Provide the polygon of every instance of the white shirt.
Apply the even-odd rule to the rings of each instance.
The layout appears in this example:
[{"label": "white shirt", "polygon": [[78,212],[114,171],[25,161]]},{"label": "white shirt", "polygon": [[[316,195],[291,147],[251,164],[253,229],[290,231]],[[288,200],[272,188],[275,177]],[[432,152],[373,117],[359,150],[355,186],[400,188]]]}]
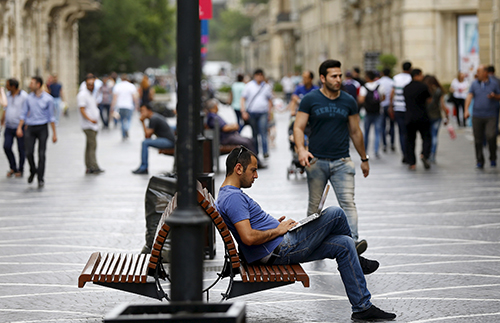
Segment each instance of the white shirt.
[{"label": "white shirt", "polygon": [[265,113],[269,112],[269,100],[272,99],[272,91],[270,85],[264,82],[259,85],[256,81],[252,80],[246,84],[244,88],[242,93],[242,97],[245,98],[246,111],[256,113]]},{"label": "white shirt", "polygon": [[[100,104],[102,100],[102,93],[100,93],[100,88],[102,87],[103,83],[100,79],[96,78],[94,82],[94,86],[93,95],[96,100],[97,104]],[[86,81],[84,81],[80,84],[79,91],[79,92],[85,89],[87,89],[86,85]]]},{"label": "white shirt", "polygon": [[455,77],[452,82],[450,86],[454,90],[453,94],[454,98],[465,99],[468,93],[469,85],[468,81],[464,78],[463,82],[459,82]]},{"label": "white shirt", "polygon": [[382,76],[377,82],[383,86],[385,98],[384,101],[381,102],[381,106],[384,107],[389,106],[390,102],[390,98],[394,82],[391,77],[386,76]]},{"label": "white shirt", "polygon": [[393,87],[395,92],[393,101],[394,111],[399,112],[406,112],[406,105],[403,90],[405,86],[411,82],[412,78],[410,74],[406,73],[402,73],[395,75],[393,79],[394,83]]},{"label": "white shirt", "polygon": [[120,109],[128,109],[133,110],[135,107],[134,101],[134,97],[138,97],[138,92],[136,86],[131,83],[127,81],[123,81],[116,84],[113,89],[113,94],[118,96],[117,97],[115,108]]},{"label": "white shirt", "polygon": [[[78,108],[85,107],[85,112],[88,117],[93,120],[99,120],[99,110],[97,106],[97,103],[92,93],[86,88],[78,92],[77,98],[77,102]],[[99,127],[98,123],[93,123],[84,118],[80,112],[81,121],[81,125],[82,129],[90,129],[98,132]]]},{"label": "white shirt", "polygon": [[284,93],[291,93],[294,91],[295,87],[293,80],[291,77],[286,76],[282,78],[281,83],[283,90]]}]

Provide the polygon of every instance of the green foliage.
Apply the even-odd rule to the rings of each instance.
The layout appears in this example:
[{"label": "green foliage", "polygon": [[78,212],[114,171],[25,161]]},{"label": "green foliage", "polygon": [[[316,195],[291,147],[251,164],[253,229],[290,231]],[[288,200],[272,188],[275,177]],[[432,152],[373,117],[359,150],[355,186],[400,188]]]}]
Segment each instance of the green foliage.
[{"label": "green foliage", "polygon": [[231,91],[231,86],[229,85],[225,85],[221,86],[218,90],[219,92],[228,93]]},{"label": "green foliage", "polygon": [[270,1],[268,0],[241,0],[242,4],[248,4],[253,3],[257,4],[262,3],[267,3]]},{"label": "green foliage", "polygon": [[167,90],[164,88],[158,85],[155,85],[154,88],[156,94],[163,94],[167,93]]},{"label": "green foliage", "polygon": [[379,60],[380,64],[377,67],[378,70],[381,71],[386,68],[388,68],[391,70],[391,74],[394,67],[395,67],[397,63],[397,59],[394,55],[390,54],[383,54],[379,56]]},{"label": "green foliage", "polygon": [[232,10],[223,10],[218,17],[214,17],[209,23],[210,41],[208,51],[208,60],[222,60],[229,61],[233,63],[237,63],[241,60],[240,53],[240,47],[239,43],[242,37],[247,36],[251,34],[251,28],[252,20],[238,11]]},{"label": "green foliage", "polygon": [[281,92],[283,91],[283,87],[281,83],[279,82],[275,82],[273,87],[273,91],[276,92]]},{"label": "green foliage", "polygon": [[173,61],[175,50],[174,44],[175,10],[169,6],[169,0],[103,0],[100,11],[88,13],[80,22],[79,32],[80,44],[80,74],[82,75],[88,72],[103,74],[113,71],[122,72],[130,72],[144,69],[151,66],[155,67]]}]

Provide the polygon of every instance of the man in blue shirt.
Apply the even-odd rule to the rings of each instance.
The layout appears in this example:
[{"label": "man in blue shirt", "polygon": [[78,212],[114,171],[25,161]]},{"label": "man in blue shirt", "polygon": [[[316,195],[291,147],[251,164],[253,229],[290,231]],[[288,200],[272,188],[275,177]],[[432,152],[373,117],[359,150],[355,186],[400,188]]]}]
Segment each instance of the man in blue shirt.
[{"label": "man in blue shirt", "polygon": [[293,92],[291,100],[289,104],[288,108],[291,112],[291,116],[295,116],[297,112],[297,108],[300,102],[305,95],[314,90],[320,89],[315,85],[313,83],[314,76],[313,72],[309,71],[304,71],[302,74],[302,84],[297,86],[294,92]]},{"label": "man in blue shirt", "polygon": [[325,259],[336,259],[341,278],[353,310],[352,319],[371,320],[381,319],[390,320],[396,318],[395,314],[384,312],[373,305],[370,301],[371,295],[367,288],[364,274],[370,274],[378,268],[378,262],[358,257],[344,211],[337,207],[330,207],[321,212],[321,216],[297,229],[288,231],[298,223],[291,219],[285,220],[284,215],[277,220],[267,213],[251,198],[242,192],[241,188],[249,188],[258,177],[257,170],[258,166],[255,154],[243,147],[233,149],[226,161],[226,177],[221,186],[216,204],[217,209],[235,238],[242,253],[248,263],[259,263],[269,265],[287,265]]},{"label": "man in blue shirt", "polygon": [[[42,90],[43,80],[40,76],[33,76],[29,86],[31,91],[23,105],[23,109],[20,117],[20,121],[17,130],[17,136],[25,138],[26,157],[30,166],[30,175],[28,179],[28,183],[32,183],[35,175],[37,175],[38,185],[41,189],[44,185],[45,157],[46,145],[49,134],[48,125],[50,123],[53,134],[52,139],[53,143],[57,142],[54,111],[53,98],[47,93]],[[34,160],[34,148],[36,140],[38,140],[38,168]],[[27,126],[24,133],[22,127]]]},{"label": "man in blue shirt", "polygon": [[52,77],[52,82],[48,85],[49,93],[53,98],[54,106],[54,114],[56,122],[56,124],[58,124],[61,112],[61,106],[64,99],[62,85],[58,82],[58,78],[57,74],[53,74]]},{"label": "man in blue shirt", "polygon": [[499,85],[494,78],[489,77],[486,65],[480,65],[477,70],[477,79],[472,84],[466,97],[464,119],[466,119],[470,116],[469,109],[472,99],[474,99],[474,104],[472,110],[472,124],[475,144],[476,162],[476,168],[483,169],[484,165],[483,144],[485,137],[489,147],[490,159],[490,163],[491,167],[496,167],[497,133],[497,116],[499,109],[498,100],[500,100],[500,89]]},{"label": "man in blue shirt", "polygon": [[[5,131],[4,133],[5,139],[3,147],[9,161],[10,169],[7,174],[7,178],[13,175],[17,177],[22,177],[24,169],[25,155],[24,138],[16,136],[17,127],[19,123],[23,105],[28,95],[24,90],[20,89],[18,80],[12,78],[12,79],[7,80],[6,85],[8,92],[6,96],[2,87],[1,92],[2,99],[0,103],[4,106],[4,112],[1,119],[1,125],[5,125]],[[17,140],[17,146],[19,154],[19,165],[17,168],[15,157],[12,149],[14,138]]]},{"label": "man in blue shirt", "polygon": [[[341,90],[342,82],[341,62],[335,60],[327,60],[320,65],[319,72],[323,88],[308,93],[301,101],[294,126],[294,139],[296,144],[301,165],[306,167],[308,181],[309,199],[308,214],[314,213],[318,206],[326,184],[330,181],[335,191],[340,207],[345,211],[359,255],[367,249],[367,243],[364,239],[358,242],[358,216],[354,198],[354,184],[355,166],[349,155],[349,139],[351,138],[354,145],[361,158],[361,168],[365,178],[369,173],[369,165],[364,146],[363,134],[359,126],[360,122],[357,103],[352,96]],[[308,122],[311,128],[311,133],[309,139],[309,151],[304,144],[304,131]],[[315,157],[319,160],[315,164],[310,164],[309,160]]]}]

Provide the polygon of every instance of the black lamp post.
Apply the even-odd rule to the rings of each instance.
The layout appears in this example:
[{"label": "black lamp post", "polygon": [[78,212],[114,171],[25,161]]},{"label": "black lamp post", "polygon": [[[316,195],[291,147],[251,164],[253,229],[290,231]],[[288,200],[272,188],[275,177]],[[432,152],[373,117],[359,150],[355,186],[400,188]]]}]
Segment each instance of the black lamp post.
[{"label": "black lamp post", "polygon": [[177,67],[176,71],[178,84],[177,135],[177,154],[176,159],[178,178],[178,207],[166,222],[171,226],[171,280],[171,297],[173,302],[193,302],[202,300],[203,278],[204,239],[205,227],[209,220],[202,212],[197,205],[197,193],[196,189],[199,160],[203,157],[199,154],[198,145],[199,121],[201,101],[201,56],[199,8],[199,0],[177,0]]}]

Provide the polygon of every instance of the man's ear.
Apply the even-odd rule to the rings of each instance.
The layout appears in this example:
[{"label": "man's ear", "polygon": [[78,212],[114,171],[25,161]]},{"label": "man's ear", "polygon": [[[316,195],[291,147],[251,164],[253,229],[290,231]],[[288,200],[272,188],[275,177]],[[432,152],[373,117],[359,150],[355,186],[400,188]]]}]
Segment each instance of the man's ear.
[{"label": "man's ear", "polygon": [[234,171],[236,174],[241,175],[243,174],[243,166],[239,163],[238,162],[235,166]]}]

